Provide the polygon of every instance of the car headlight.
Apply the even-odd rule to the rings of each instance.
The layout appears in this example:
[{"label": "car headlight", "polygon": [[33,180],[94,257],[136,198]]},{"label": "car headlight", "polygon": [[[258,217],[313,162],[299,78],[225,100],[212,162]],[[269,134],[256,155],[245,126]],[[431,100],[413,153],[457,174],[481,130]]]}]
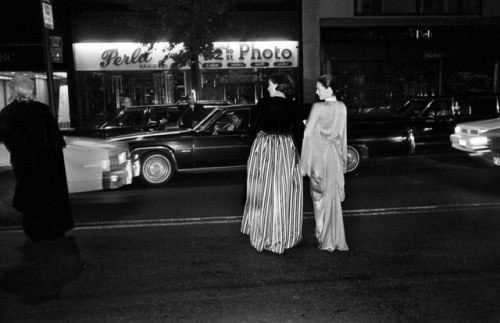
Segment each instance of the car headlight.
[{"label": "car headlight", "polygon": [[460,126],[456,126],[454,129],[454,133],[456,134],[460,134],[461,132],[461,127]]},{"label": "car headlight", "polygon": [[120,165],[126,162],[127,160],[127,152],[123,151],[125,152],[120,153],[118,156],[118,164]]},{"label": "car headlight", "polygon": [[474,137],[470,139],[471,146],[472,145],[477,146],[482,145],[486,145],[488,142],[488,138],[483,136],[478,136],[480,137]]}]

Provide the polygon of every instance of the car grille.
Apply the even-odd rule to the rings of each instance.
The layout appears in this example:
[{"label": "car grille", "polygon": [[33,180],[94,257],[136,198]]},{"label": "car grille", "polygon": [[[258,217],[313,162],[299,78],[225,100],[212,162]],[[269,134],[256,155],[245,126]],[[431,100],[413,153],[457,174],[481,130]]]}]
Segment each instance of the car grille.
[{"label": "car grille", "polygon": [[479,133],[479,131],[478,130],[470,129],[466,129],[462,128],[461,131],[461,133],[465,134],[478,135]]}]

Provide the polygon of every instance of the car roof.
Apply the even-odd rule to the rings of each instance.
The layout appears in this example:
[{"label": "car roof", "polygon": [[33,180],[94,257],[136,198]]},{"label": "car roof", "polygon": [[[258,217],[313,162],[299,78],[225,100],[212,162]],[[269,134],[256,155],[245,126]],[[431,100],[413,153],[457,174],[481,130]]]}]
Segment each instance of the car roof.
[{"label": "car roof", "polygon": [[129,106],[124,108],[125,110],[134,109],[154,108],[172,107],[174,108],[178,106],[175,104],[147,104],[145,105],[137,105]]}]

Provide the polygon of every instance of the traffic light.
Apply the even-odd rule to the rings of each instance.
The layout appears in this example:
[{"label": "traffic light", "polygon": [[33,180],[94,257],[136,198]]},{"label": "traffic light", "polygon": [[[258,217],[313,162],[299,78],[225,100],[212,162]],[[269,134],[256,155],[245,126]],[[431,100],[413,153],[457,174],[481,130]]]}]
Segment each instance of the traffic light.
[{"label": "traffic light", "polygon": [[50,47],[51,61],[54,63],[63,63],[63,54],[62,41],[62,37],[58,36],[49,36],[50,38]]}]

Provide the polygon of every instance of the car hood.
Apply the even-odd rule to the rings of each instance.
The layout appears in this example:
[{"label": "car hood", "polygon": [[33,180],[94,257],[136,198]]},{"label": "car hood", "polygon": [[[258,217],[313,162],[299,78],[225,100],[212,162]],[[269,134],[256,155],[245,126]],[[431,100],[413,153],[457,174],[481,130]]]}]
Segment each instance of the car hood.
[{"label": "car hood", "polygon": [[78,136],[69,136],[67,134],[64,138],[66,143],[66,148],[73,147],[104,149],[108,151],[112,155],[116,153],[120,153],[120,152],[128,150],[128,146],[126,143],[118,142],[110,142],[108,140],[101,138],[86,137]]},{"label": "car hood", "polygon": [[161,131],[139,132],[127,134],[110,137],[108,139],[109,142],[126,141],[141,140],[153,138],[159,138],[175,136],[180,136],[194,133],[192,129],[186,129],[182,130],[165,130]]},{"label": "car hood", "polygon": [[494,119],[490,119],[475,121],[473,121],[465,123],[458,124],[459,127],[471,129],[482,130],[490,130],[499,129],[500,127],[500,118],[492,118]]},{"label": "car hood", "polygon": [[96,128],[70,128],[72,129],[67,129],[61,130],[61,133],[65,136],[80,137],[95,138],[99,138],[103,139],[107,138],[107,136],[106,132]]}]

